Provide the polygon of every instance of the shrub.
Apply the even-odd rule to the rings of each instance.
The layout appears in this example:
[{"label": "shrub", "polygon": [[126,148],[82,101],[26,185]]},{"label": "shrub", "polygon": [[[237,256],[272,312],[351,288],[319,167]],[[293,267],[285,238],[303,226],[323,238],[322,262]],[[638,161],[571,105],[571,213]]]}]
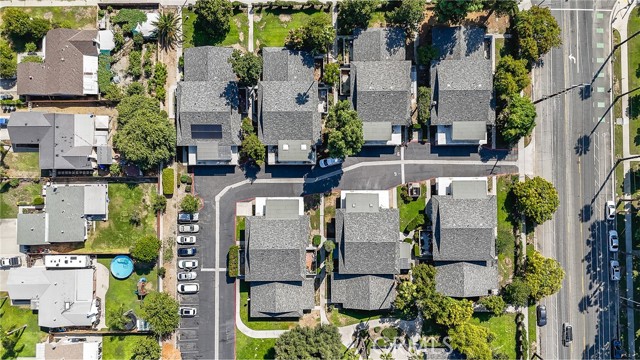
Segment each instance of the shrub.
[{"label": "shrub", "polygon": [[111,176],[119,176],[121,173],[121,168],[119,164],[118,163],[114,163],[110,165],[109,170]]},{"label": "shrub", "polygon": [[172,168],[164,168],[162,174],[163,190],[163,194],[166,195],[173,195],[174,191],[174,169]]},{"label": "shrub", "polygon": [[413,250],[414,254],[415,257],[419,257],[421,255],[420,248],[419,244],[414,244]]},{"label": "shrub", "polygon": [[387,343],[384,338],[379,338],[378,340],[377,338],[376,345],[380,348],[385,348],[387,345]]},{"label": "shrub", "polygon": [[404,239],[405,244],[406,243],[410,243],[409,244],[413,243],[413,239],[412,238],[408,238],[408,237]]},{"label": "shrub", "polygon": [[374,332],[377,334],[379,334],[381,330],[381,327],[380,326],[376,326],[375,328],[374,326]]},{"label": "shrub", "polygon": [[29,42],[25,44],[25,51],[28,53],[32,53],[36,51],[37,49],[37,48],[36,44],[32,42]]},{"label": "shrub", "polygon": [[319,235],[314,235],[312,240],[313,246],[319,246],[321,242],[321,236]]},{"label": "shrub", "polygon": [[238,276],[239,274],[239,247],[238,245],[234,245],[230,247],[228,255],[228,264],[227,266],[228,270],[228,274],[229,276],[234,278]]},{"label": "shrub", "polygon": [[424,216],[421,213],[412,220],[407,225],[404,230],[405,232],[409,232],[420,228],[424,225],[425,221]]},{"label": "shrub", "polygon": [[409,194],[408,191],[408,187],[405,185],[404,184],[401,188],[400,193],[401,200],[406,204],[414,200],[413,199]]},{"label": "shrub", "polygon": [[399,336],[399,332],[397,328],[393,327],[388,327],[384,329],[383,329],[381,333],[383,337],[384,337],[390,340],[393,340]]},{"label": "shrub", "polygon": [[155,194],[152,199],[152,208],[155,213],[160,212],[164,213],[166,209],[167,204],[167,200],[164,196],[159,194]]},{"label": "shrub", "polygon": [[417,100],[418,114],[418,119],[419,123],[424,125],[428,124],[430,117],[431,93],[431,89],[426,87],[419,87],[418,90]]},{"label": "shrub", "polygon": [[506,306],[505,302],[501,296],[487,296],[479,300],[479,304],[483,305],[486,308],[491,311],[497,316],[501,315],[505,310]]},{"label": "shrub", "polygon": [[130,223],[135,226],[139,226],[141,223],[142,218],[139,212],[140,211],[134,210],[131,215],[130,218]]},{"label": "shrub", "polygon": [[[115,16],[110,19],[112,23],[121,25],[122,28],[125,33],[130,33],[135,27],[138,23],[142,23],[146,21],[146,14],[140,10],[134,9],[121,9]],[[110,12],[113,10],[107,10]]]},{"label": "shrub", "polygon": [[19,186],[20,182],[20,180],[16,178],[9,180],[9,186],[13,188],[15,188]]},{"label": "shrub", "polygon": [[183,184],[191,184],[191,179],[189,175],[183,174],[181,175],[180,176],[180,182]]},{"label": "shrub", "polygon": [[141,60],[141,52],[138,50],[133,50],[129,55],[129,64],[127,69],[127,73],[134,78],[138,78],[142,75]]},{"label": "shrub", "polygon": [[33,205],[43,205],[44,203],[44,199],[43,197],[38,195],[33,198]]},{"label": "shrub", "polygon": [[186,195],[181,202],[180,206],[181,210],[187,213],[196,213],[198,210],[200,206],[200,200],[196,197],[192,195]]},{"label": "shrub", "polygon": [[162,278],[164,278],[166,273],[166,268],[164,267],[160,267],[158,270],[158,275]]},{"label": "shrub", "polygon": [[186,187],[185,185],[185,192],[187,193],[191,193],[192,191],[192,187],[191,185],[187,185]]},{"label": "shrub", "polygon": [[130,250],[132,256],[135,260],[147,263],[153,262],[157,259],[161,245],[161,243],[159,239],[153,235],[147,235],[149,236],[144,236],[136,240]]}]

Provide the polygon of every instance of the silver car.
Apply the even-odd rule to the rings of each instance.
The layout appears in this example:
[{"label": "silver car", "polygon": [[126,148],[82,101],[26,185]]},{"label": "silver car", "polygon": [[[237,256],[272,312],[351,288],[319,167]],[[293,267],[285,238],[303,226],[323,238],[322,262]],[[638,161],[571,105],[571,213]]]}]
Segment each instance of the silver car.
[{"label": "silver car", "polygon": [[612,281],[619,281],[621,278],[621,270],[619,262],[616,260],[611,260],[610,263],[610,277]]},{"label": "silver car", "polygon": [[199,225],[195,224],[190,224],[186,225],[179,225],[179,232],[182,233],[195,233],[199,232]]},{"label": "silver car", "polygon": [[179,260],[178,262],[178,266],[180,269],[191,270],[197,268],[199,264],[198,265],[198,260]]},{"label": "silver car", "polygon": [[177,277],[178,281],[196,280],[197,275],[196,273],[191,271],[192,272],[182,272],[178,273]]},{"label": "silver car", "polygon": [[182,245],[186,245],[195,244],[196,242],[196,236],[190,235],[191,236],[182,235],[178,235],[176,238],[177,243]]}]

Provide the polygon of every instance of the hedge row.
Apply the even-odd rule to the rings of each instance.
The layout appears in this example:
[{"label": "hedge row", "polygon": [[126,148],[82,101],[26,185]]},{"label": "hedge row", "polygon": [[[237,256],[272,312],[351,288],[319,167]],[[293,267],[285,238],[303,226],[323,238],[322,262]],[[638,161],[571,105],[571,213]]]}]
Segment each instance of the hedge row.
[{"label": "hedge row", "polygon": [[234,245],[230,247],[228,255],[228,272],[229,276],[234,278],[238,276],[239,274],[239,247],[238,245]]},{"label": "hedge row", "polygon": [[173,195],[174,191],[175,183],[174,169],[172,168],[165,168],[162,172],[162,180],[163,194],[166,195]]}]

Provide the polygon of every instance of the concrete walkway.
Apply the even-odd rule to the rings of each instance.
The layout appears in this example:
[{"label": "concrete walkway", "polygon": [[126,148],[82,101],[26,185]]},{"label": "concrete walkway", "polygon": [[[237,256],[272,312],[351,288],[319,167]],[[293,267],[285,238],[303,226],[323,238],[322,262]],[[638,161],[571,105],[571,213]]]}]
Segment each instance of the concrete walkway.
[{"label": "concrete walkway", "polygon": [[254,50],[254,9],[252,4],[248,4],[248,24],[249,28],[248,33],[248,43],[247,48],[248,52],[253,52]]},{"label": "concrete walkway", "polygon": [[[320,314],[321,324],[329,324],[326,312],[326,308],[327,298],[326,300],[327,293],[326,272],[326,268],[323,275],[326,275],[322,277],[319,290],[320,292]],[[325,227],[325,216],[324,211],[325,203],[323,194],[320,194],[320,210],[319,221],[321,241],[322,246],[326,240]],[[323,255],[321,260],[324,262],[325,255]]]}]

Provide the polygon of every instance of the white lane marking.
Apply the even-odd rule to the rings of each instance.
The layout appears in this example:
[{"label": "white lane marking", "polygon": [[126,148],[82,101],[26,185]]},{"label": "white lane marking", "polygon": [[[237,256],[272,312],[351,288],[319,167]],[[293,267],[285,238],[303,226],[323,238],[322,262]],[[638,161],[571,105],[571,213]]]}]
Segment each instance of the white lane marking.
[{"label": "white lane marking", "polygon": [[228,270],[225,268],[201,268],[201,271],[204,272],[214,272],[218,271],[221,272],[225,272]]}]

